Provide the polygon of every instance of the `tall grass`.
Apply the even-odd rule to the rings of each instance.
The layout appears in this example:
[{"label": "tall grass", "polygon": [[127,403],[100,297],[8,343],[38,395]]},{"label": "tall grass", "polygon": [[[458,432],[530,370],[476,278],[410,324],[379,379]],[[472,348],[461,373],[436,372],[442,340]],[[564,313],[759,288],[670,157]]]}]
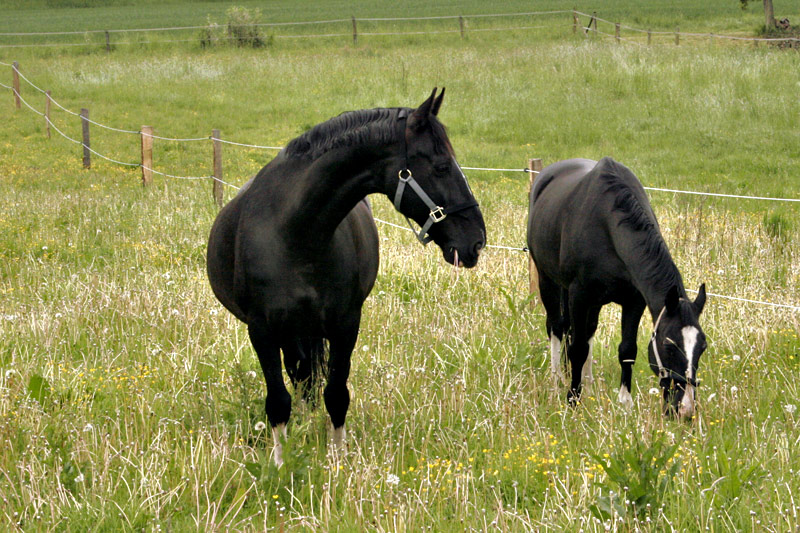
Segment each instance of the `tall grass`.
[{"label": "tall grass", "polygon": [[[162,179],[143,191],[138,171],[96,160],[89,172],[80,168],[80,148],[56,137],[47,141],[40,117],[14,109],[8,92],[0,94],[0,436],[0,523],[8,530],[423,530],[783,530],[797,529],[797,405],[800,350],[797,313],[711,297],[702,321],[711,345],[700,364],[700,411],[691,426],[661,418],[655,380],[643,362],[635,365],[633,413],[616,406],[618,310],[605,309],[598,334],[596,378],[579,409],[567,408],[565,387],[549,378],[543,311],[528,302],[526,259],[522,253],[489,248],[475,271],[453,271],[433,246],[423,250],[407,232],[381,225],[381,271],[367,304],[353,363],[347,452],[327,454],[326,413],[296,404],[282,470],[268,461],[272,437],[255,426],[264,419],[264,384],[244,328],[217,304],[205,280],[204,245],[215,212],[208,183]],[[18,55],[23,72],[71,109],[89,106],[94,120],[131,130],[148,123],[161,135],[195,138],[219,127],[227,139],[280,146],[305,129],[346,109],[419,104],[435,84],[449,88],[441,114],[463,165],[522,168],[527,158],[616,157],[651,185],[765,195],[798,196],[798,56],[763,48],[622,47],[600,41],[517,34],[502,37],[380,38],[354,47],[301,43],[258,51],[190,48],[116,51],[110,55],[28,51]],[[653,193],[652,200],[668,243],[690,289],[705,281],[713,293],[798,305],[800,270],[797,211],[768,204]],[[522,173],[474,173],[469,177],[487,220],[490,244],[523,245],[527,179]],[[183,175],[206,175],[211,164],[209,144],[156,142],[156,169]],[[225,180],[240,184],[272,157],[268,151],[225,147]],[[93,129],[93,148],[121,160],[138,160],[138,137]],[[649,490],[646,510],[625,503],[637,478]],[[401,223],[388,200],[374,197],[376,217]],[[77,136],[80,123],[56,112],[55,124]],[[641,479],[630,473],[650,461],[662,467]],[[645,318],[639,340],[642,354],[651,324]],[[41,108],[42,98],[23,86],[23,95]]]}]

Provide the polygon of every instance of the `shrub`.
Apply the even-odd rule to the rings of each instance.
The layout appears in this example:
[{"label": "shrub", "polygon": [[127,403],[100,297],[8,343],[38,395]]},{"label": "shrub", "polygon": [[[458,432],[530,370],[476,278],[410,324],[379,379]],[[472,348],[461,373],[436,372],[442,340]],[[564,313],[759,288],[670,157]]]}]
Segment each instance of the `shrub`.
[{"label": "shrub", "polygon": [[242,47],[250,46],[255,48],[264,46],[265,42],[261,36],[259,27],[256,25],[260,22],[261,14],[260,9],[256,9],[250,10],[246,8],[237,6],[233,6],[227,10],[227,35],[231,42]]}]

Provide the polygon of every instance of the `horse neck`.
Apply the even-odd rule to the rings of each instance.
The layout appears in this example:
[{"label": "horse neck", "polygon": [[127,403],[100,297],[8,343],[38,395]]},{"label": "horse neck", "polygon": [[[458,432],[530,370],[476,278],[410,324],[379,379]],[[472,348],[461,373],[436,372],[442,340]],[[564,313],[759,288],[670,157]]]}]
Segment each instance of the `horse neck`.
[{"label": "horse neck", "polygon": [[331,151],[310,162],[293,181],[291,212],[288,216],[287,224],[290,235],[296,235],[295,244],[316,249],[330,241],[337,227],[357,204],[369,194],[383,191],[381,177],[386,174],[381,170],[390,163],[392,152],[385,146],[354,146],[340,148]]},{"label": "horse neck", "polygon": [[646,229],[637,231],[625,228],[628,232],[627,241],[637,243],[633,246],[617,247],[617,251],[626,265],[636,287],[643,295],[654,322],[664,306],[667,293],[672,286],[677,286],[680,294],[685,297],[685,289],[681,275],[670,254],[665,241],[659,232],[654,229]]}]

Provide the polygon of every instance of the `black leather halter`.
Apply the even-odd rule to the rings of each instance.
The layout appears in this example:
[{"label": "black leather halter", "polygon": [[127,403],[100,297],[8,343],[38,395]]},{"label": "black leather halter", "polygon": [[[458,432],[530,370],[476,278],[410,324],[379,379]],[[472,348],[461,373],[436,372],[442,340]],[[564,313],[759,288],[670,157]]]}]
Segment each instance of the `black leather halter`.
[{"label": "black leather halter", "polygon": [[443,207],[436,204],[413,177],[408,164],[408,154],[406,136],[406,129],[408,114],[408,109],[400,109],[398,116],[403,141],[404,167],[398,173],[399,182],[394,199],[394,206],[402,215],[401,204],[406,185],[410,187],[430,210],[427,220],[418,232],[414,227],[410,218],[404,215],[409,225],[419,241],[424,245],[434,239],[427,233],[433,225],[445,219],[448,214],[453,214],[473,207],[477,207],[478,203],[473,199],[464,203],[448,207]]}]

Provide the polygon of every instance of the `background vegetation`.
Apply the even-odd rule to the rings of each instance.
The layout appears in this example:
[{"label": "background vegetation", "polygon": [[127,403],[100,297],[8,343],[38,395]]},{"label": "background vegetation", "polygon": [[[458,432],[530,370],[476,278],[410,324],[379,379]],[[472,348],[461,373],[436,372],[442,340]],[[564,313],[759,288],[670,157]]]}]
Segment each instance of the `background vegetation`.
[{"label": "background vegetation", "polygon": [[[635,409],[628,415],[616,405],[618,311],[604,310],[596,348],[595,380],[579,409],[566,408],[566,385],[551,382],[542,310],[527,300],[527,259],[519,252],[490,248],[475,271],[453,271],[433,246],[423,250],[409,234],[383,224],[380,278],[367,304],[353,363],[347,454],[328,455],[325,412],[296,405],[283,469],[270,465],[271,436],[261,429],[265,387],[245,330],[215,301],[204,276],[205,241],[215,214],[208,181],[161,179],[143,191],[138,170],[95,159],[91,171],[81,169],[80,148],[57,136],[46,140],[43,119],[26,110],[15,111],[10,90],[0,93],[0,428],[0,524],[8,530],[435,530],[795,530],[798,520],[797,391],[800,357],[798,313],[711,297],[702,321],[711,344],[701,363],[700,412],[691,425],[661,418],[655,380],[641,359],[635,368]],[[107,55],[103,46],[0,48],[0,62],[20,61],[22,72],[69,109],[89,108],[98,122],[134,131],[146,123],[165,137],[202,137],[219,127],[226,139],[279,147],[309,127],[347,109],[419,104],[435,85],[448,87],[441,115],[463,166],[522,168],[528,158],[614,157],[632,168],[647,186],[800,198],[799,55],[793,51],[696,39],[676,46],[668,38],[646,47],[572,34],[570,16],[473,23],[498,27],[547,24],[548,28],[495,32],[358,38],[278,39],[259,49],[200,45],[200,32],[191,31],[185,43],[118,45]],[[705,281],[712,293],[798,305],[800,259],[797,205],[652,193],[664,234],[690,289]],[[0,31],[205,24],[209,17],[223,23],[230,3],[124,3],[81,9],[44,2],[12,3]],[[630,0],[598,14],[633,25],[753,34],[762,17],[754,7],[744,15],[735,1],[679,4],[671,8]],[[494,244],[523,246],[528,184],[524,173],[469,172]],[[484,4],[303,4],[238,2],[261,11],[263,21],[486,12]],[[155,169],[187,177],[210,174],[211,148],[207,142],[175,143],[156,140]],[[240,185],[272,157],[270,151],[225,146],[225,180]],[[139,137],[93,128],[92,148],[121,161],[138,161]],[[54,110],[54,124],[77,138],[81,122]],[[402,224],[387,199],[375,197],[376,217]],[[776,16],[798,19],[797,6],[776,1]],[[43,110],[43,96],[23,83],[23,98]],[[374,23],[375,31],[413,30],[408,23]],[[641,355],[652,324],[645,318],[639,335]],[[509,11],[531,11],[528,2],[503,6]],[[10,85],[10,69],[4,67],[0,82]]]}]

